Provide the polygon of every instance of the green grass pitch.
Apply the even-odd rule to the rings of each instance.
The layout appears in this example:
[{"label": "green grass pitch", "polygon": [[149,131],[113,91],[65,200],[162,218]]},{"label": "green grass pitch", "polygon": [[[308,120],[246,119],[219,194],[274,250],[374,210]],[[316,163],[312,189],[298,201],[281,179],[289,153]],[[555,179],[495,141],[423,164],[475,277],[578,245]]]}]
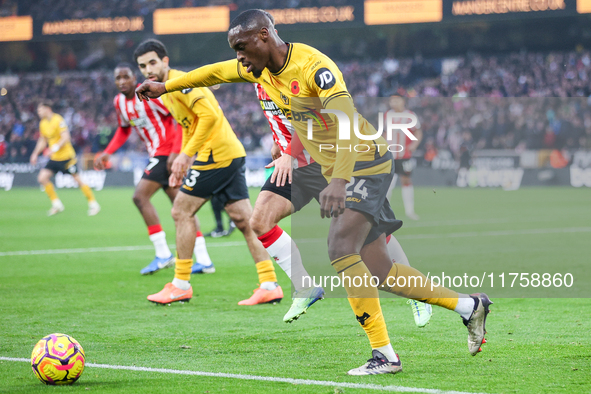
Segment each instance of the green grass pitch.
[{"label": "green grass pitch", "polygon": [[[35,343],[43,336],[57,331],[71,335],[83,345],[89,363],[317,380],[335,382],[335,387],[208,377],[87,367],[79,381],[70,387],[49,387],[39,383],[26,362],[0,361],[0,393],[80,392],[121,393],[365,393],[376,390],[336,387],[336,383],[345,382],[448,391],[480,393],[591,393],[591,301],[586,298],[496,298],[487,325],[488,333],[483,352],[472,358],[467,351],[465,328],[456,314],[438,308],[425,329],[416,329],[409,306],[402,299],[388,298],[381,300],[392,343],[402,360],[404,371],[396,375],[348,377],[346,371],[362,364],[371,355],[367,340],[345,299],[326,299],[312,307],[306,315],[292,325],[281,322],[290,302],[287,297],[281,304],[239,308],[236,302],[249,296],[258,283],[254,265],[238,231],[228,238],[208,240],[209,252],[217,267],[216,274],[193,276],[194,298],[187,304],[164,307],[151,304],[145,299],[173,278],[171,269],[143,277],[138,272],[154,257],[145,227],[131,200],[132,188],[99,190],[96,195],[103,208],[98,217],[86,217],[86,202],[79,190],[58,190],[67,210],[50,219],[45,215],[50,203],[38,189],[14,189],[0,194],[0,357],[28,358]],[[416,188],[416,209],[422,220],[407,223],[397,234],[412,264],[420,268],[436,260],[468,267],[475,260],[526,262],[554,265],[559,273],[568,263],[588,267],[591,248],[591,192],[587,189],[559,188],[528,188],[515,191]],[[170,244],[174,243],[174,227],[170,214],[170,204],[161,192],[154,199]],[[81,253],[6,255],[8,251],[99,248]],[[209,205],[199,215],[204,233],[214,226]],[[133,251],[104,251],[103,247],[145,246]],[[451,233],[484,232],[490,236],[446,237]],[[394,212],[402,212],[398,187],[394,192]],[[286,295],[290,286],[285,274],[277,272]],[[576,229],[569,232],[552,231],[564,228]],[[494,233],[514,229],[512,234]],[[281,225],[289,230],[290,222]]]}]

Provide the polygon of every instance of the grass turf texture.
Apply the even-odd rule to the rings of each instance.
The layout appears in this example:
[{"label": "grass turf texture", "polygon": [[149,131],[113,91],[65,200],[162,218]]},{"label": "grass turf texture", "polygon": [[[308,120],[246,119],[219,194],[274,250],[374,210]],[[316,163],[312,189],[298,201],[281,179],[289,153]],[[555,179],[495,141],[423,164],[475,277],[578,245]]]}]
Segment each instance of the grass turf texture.
[{"label": "grass turf texture", "polygon": [[[393,376],[346,377],[346,370],[360,365],[371,355],[366,337],[344,299],[327,299],[312,307],[307,315],[289,326],[281,321],[290,304],[287,298],[280,304],[240,308],[236,302],[249,296],[258,283],[254,267],[245,245],[221,246],[229,241],[238,243],[243,239],[238,232],[227,238],[208,240],[209,252],[216,265],[216,274],[193,276],[192,283],[195,294],[191,303],[161,308],[144,299],[172,279],[172,269],[144,277],[138,273],[153,257],[144,224],[131,201],[132,189],[108,189],[95,193],[104,210],[96,217],[86,217],[86,202],[78,190],[58,190],[67,211],[49,219],[44,215],[49,206],[46,196],[35,189],[15,189],[0,193],[0,252],[26,250],[147,245],[147,250],[46,255],[0,256],[0,357],[29,357],[35,342],[48,333],[63,332],[76,338],[86,350],[87,362],[106,364],[257,375],[490,393],[522,393],[585,392],[591,391],[590,319],[591,302],[587,299],[496,299],[487,326],[489,332],[483,353],[471,358],[467,350],[465,328],[456,314],[437,308],[429,326],[417,330],[410,309],[401,298],[381,300],[392,341],[403,362],[404,372]],[[422,221],[406,223],[398,234],[412,265],[435,259],[458,259],[467,266],[493,246],[503,255],[529,260],[533,249],[542,247],[556,262],[558,272],[562,261],[580,260],[589,253],[589,233],[479,237],[453,240],[443,238],[403,240],[413,235],[510,229],[588,227],[591,211],[589,190],[563,188],[518,190],[513,192],[486,189],[476,190],[416,188],[416,207]],[[27,363],[0,361],[0,392],[21,393],[49,392],[154,393],[168,392],[191,393],[245,392],[363,393],[369,390],[312,386],[142,372],[109,370],[87,367],[80,380],[71,387],[46,387],[38,382]],[[170,243],[174,242],[174,226],[169,214],[170,204],[161,192],[154,200]],[[199,215],[204,233],[214,227],[209,205]],[[511,207],[502,211],[493,205],[483,210],[482,199]],[[403,212],[398,189],[394,190],[394,211]],[[289,282],[283,273],[277,273],[285,292],[289,293]]]}]

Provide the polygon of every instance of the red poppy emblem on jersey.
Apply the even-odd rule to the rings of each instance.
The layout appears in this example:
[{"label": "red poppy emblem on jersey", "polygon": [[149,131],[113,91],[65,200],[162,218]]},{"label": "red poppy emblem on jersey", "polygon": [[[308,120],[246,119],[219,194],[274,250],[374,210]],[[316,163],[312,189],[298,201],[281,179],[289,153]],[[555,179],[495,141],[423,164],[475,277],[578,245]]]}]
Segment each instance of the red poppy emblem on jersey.
[{"label": "red poppy emblem on jersey", "polygon": [[299,94],[300,90],[299,82],[297,80],[293,80],[290,85],[290,87],[292,94],[297,95]]}]

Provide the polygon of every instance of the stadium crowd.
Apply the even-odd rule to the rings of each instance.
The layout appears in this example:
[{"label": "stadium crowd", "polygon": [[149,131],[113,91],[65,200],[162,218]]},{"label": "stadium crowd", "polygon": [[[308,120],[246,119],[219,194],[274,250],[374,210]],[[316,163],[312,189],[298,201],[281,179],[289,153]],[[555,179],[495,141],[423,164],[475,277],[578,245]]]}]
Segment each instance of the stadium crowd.
[{"label": "stadium crowd", "polygon": [[[587,52],[569,53],[516,53],[500,56],[486,56],[472,55],[455,59],[426,60],[419,57],[399,60],[389,58],[371,62],[348,62],[339,64],[351,93],[356,98],[387,97],[394,93],[409,97],[409,107],[418,114],[425,136],[421,149],[448,149],[458,156],[462,147],[468,146],[483,149],[591,149],[591,122],[589,76],[591,69],[591,54]],[[27,162],[38,135],[38,121],[35,111],[36,99],[47,98],[54,100],[57,112],[63,115],[70,128],[74,145],[78,152],[97,152],[107,144],[117,125],[112,100],[117,93],[110,70],[77,72],[25,74],[19,76],[18,88],[10,88],[7,95],[0,97],[0,137],[0,162]],[[267,123],[256,99],[254,88],[251,84],[234,84],[214,87],[214,92],[232,126],[247,150],[270,149],[271,140]],[[126,149],[143,150],[139,138],[130,138]]]}]

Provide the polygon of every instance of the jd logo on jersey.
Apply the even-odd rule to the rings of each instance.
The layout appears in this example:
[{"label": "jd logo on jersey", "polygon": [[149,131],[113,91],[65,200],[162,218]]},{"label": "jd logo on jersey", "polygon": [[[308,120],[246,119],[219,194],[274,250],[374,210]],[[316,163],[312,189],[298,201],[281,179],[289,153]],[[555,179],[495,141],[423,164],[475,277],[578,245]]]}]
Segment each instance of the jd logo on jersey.
[{"label": "jd logo on jersey", "polygon": [[315,82],[320,89],[327,90],[331,88],[335,85],[336,81],[334,76],[331,71],[324,67],[318,70],[315,74]]}]

